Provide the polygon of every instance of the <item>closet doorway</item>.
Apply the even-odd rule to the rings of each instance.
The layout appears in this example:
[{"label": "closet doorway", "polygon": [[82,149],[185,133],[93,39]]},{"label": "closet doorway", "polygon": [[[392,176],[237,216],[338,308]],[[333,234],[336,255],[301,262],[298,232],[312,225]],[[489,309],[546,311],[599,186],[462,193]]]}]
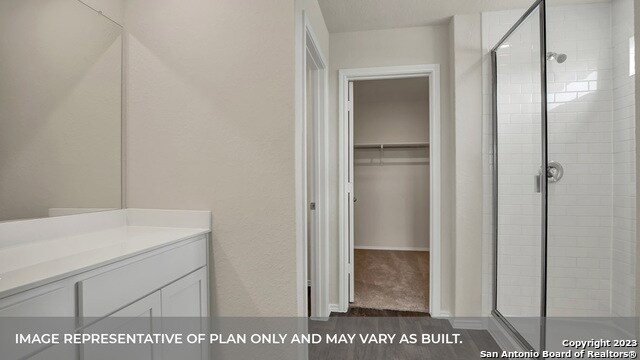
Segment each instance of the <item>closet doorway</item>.
[{"label": "closet doorway", "polygon": [[428,313],[429,228],[429,121],[428,82],[426,78],[398,79],[357,81],[353,83],[354,146],[354,296],[351,307],[358,308],[423,313]]},{"label": "closet doorway", "polygon": [[[341,70],[342,134],[342,166],[341,233],[341,282],[340,311],[352,314],[372,315],[410,313],[414,315],[433,313],[435,307],[439,313],[439,189],[439,92],[437,68],[430,67],[427,73],[411,73],[411,68]],[[388,73],[394,70],[407,73]],[[386,73],[369,73],[377,71]]]}]

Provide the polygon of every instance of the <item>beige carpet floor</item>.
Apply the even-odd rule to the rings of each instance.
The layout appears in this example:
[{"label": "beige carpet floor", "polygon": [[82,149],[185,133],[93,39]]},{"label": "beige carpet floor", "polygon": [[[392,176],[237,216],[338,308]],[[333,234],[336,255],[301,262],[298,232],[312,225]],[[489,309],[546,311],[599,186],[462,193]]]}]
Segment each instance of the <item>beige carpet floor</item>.
[{"label": "beige carpet floor", "polygon": [[421,312],[429,312],[429,252],[423,251],[401,251],[369,250],[355,249],[355,302],[350,306],[354,307],[374,309]]}]

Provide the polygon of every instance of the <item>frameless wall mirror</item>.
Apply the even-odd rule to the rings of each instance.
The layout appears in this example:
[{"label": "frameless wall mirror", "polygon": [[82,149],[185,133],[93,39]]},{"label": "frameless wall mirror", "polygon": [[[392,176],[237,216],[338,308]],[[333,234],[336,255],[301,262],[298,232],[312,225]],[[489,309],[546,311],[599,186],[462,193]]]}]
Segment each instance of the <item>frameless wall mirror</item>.
[{"label": "frameless wall mirror", "polygon": [[111,18],[104,15],[89,3],[84,3],[77,0],[2,0],[0,4],[0,221],[46,217],[118,208],[122,208],[122,119],[122,28]]}]

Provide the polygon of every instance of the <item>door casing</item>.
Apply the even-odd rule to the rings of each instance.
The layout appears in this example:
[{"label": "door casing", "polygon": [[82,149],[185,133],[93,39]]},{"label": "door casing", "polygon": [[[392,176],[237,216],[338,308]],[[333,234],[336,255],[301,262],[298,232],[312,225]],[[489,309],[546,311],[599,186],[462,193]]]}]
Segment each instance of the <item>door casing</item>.
[{"label": "door casing", "polygon": [[441,92],[440,64],[423,65],[344,69],[339,70],[339,82],[338,86],[339,96],[339,204],[339,246],[338,255],[339,273],[338,296],[339,301],[337,308],[339,312],[348,312],[350,289],[350,277],[353,272],[353,260],[351,256],[353,248],[353,233],[349,218],[353,190],[352,179],[349,179],[351,162],[350,156],[353,152],[352,143],[349,139],[349,125],[349,86],[352,81],[371,80],[396,79],[425,77],[429,80],[430,174],[430,234],[429,238],[430,250],[429,309],[432,317],[444,317],[450,315],[441,311],[441,284],[442,278],[441,255],[441,124],[440,102]]},{"label": "door casing", "polygon": [[[308,264],[311,263],[310,272],[312,294],[311,305],[311,318],[325,318],[329,316],[329,296],[328,287],[329,269],[328,258],[329,210],[328,137],[328,67],[319,45],[320,43],[305,12],[303,10],[297,24],[296,54],[295,115],[295,171],[296,217],[297,313],[299,317],[307,317],[308,301]],[[317,240],[308,250],[307,241],[309,223],[308,219],[309,201],[307,193],[307,133],[307,63],[314,69],[313,106],[312,112],[314,117],[316,150],[315,165],[316,207],[314,233],[312,237]]]}]

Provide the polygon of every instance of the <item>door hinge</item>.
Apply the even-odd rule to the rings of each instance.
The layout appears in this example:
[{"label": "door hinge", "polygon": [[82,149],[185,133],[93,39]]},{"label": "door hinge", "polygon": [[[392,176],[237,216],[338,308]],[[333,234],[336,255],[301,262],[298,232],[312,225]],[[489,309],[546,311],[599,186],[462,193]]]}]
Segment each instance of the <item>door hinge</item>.
[{"label": "door hinge", "polygon": [[316,204],[315,202],[311,202],[310,205],[310,210],[316,210]]},{"label": "door hinge", "polygon": [[352,111],[353,109],[353,102],[351,101],[347,101],[347,109],[348,111]]}]

